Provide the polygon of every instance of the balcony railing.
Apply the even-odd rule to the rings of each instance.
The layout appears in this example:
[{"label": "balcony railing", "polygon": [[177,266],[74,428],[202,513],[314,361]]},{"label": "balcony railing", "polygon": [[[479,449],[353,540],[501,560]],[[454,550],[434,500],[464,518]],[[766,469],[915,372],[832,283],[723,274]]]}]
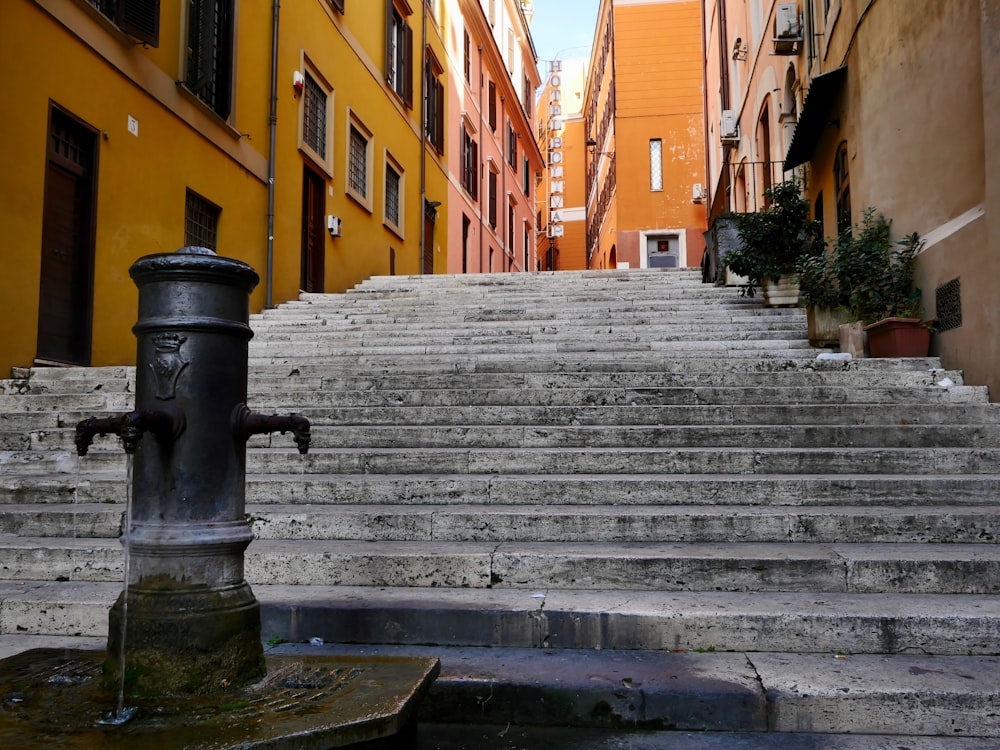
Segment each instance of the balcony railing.
[{"label": "balcony railing", "polygon": [[724,163],[717,188],[713,197],[710,215],[710,228],[706,235],[706,249],[702,262],[703,280],[707,282],[724,283],[725,270],[720,259],[738,240],[734,224],[731,219],[726,219],[724,215],[734,213],[746,213],[764,209],[769,205],[764,191],[785,179],[791,179],[796,173],[784,171],[782,161],[753,162],[743,161],[738,163]]},{"label": "balcony railing", "polygon": [[783,172],[783,161],[752,162],[744,161],[739,163],[725,164],[718,192],[724,192],[725,204],[718,213],[741,213],[757,211],[767,206],[765,190],[791,176],[791,173]]}]

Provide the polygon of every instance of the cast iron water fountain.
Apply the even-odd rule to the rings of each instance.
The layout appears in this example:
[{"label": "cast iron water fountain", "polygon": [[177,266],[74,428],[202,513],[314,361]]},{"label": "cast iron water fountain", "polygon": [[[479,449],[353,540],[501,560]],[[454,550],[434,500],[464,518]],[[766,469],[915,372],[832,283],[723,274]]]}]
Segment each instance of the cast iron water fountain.
[{"label": "cast iron water fountain", "polygon": [[[84,456],[96,435],[117,434],[133,463],[130,508],[123,537],[128,562],[124,589],[110,612],[107,652],[30,651],[0,663],[0,745],[12,747],[29,740],[52,746],[93,746],[103,740],[125,748],[129,737],[148,747],[342,747],[412,731],[416,703],[438,672],[437,660],[265,657],[261,640],[260,607],[244,577],[244,553],[253,537],[245,516],[246,441],[254,434],[290,431],[301,454],[309,451],[310,423],[301,415],[271,416],[256,414],[247,407],[249,294],[259,279],[252,267],[201,248],[184,248],[176,253],[141,257],[129,271],[139,290],[135,410],[122,416],[84,419],[76,429],[77,452]],[[123,701],[136,713],[135,720],[123,723]]]}]

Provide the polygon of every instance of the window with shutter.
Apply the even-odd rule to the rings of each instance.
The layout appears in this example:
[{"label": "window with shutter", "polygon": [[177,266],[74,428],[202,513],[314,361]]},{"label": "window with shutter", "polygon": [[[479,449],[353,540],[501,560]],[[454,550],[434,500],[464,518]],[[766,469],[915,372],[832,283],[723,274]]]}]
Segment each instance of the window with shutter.
[{"label": "window with shutter", "polygon": [[116,23],[125,32],[148,45],[154,47],[158,47],[159,15],[159,0],[118,0]]},{"label": "window with shutter", "polygon": [[497,226],[497,203],[499,198],[497,188],[497,173],[491,165],[488,174],[488,219],[490,226],[495,230]]},{"label": "window with shutter", "polygon": [[231,110],[233,63],[233,12],[234,0],[190,0],[187,41],[188,53],[185,86],[222,118],[228,118]]},{"label": "window with shutter", "polygon": [[477,178],[478,162],[478,144],[463,125],[461,132],[462,141],[461,162],[461,178],[462,185],[466,192],[474,199],[478,198]]},{"label": "window with shutter", "polygon": [[386,80],[390,86],[408,107],[412,107],[413,99],[413,34],[401,11],[392,0],[386,0],[386,49],[385,72]]},{"label": "window with shutter", "polygon": [[444,87],[441,77],[445,71],[429,51],[425,64],[425,131],[427,138],[439,153],[444,153]]},{"label": "window with shutter", "polygon": [[467,29],[464,32],[463,46],[464,54],[464,73],[466,82],[471,84],[471,39]]},{"label": "window with shutter", "polygon": [[87,0],[88,3],[99,11],[127,34],[149,46],[158,47],[159,15],[159,0]]},{"label": "window with shutter", "polygon": [[497,126],[497,104],[496,99],[497,95],[496,84],[491,80],[488,85],[488,119],[491,130],[495,133]]}]

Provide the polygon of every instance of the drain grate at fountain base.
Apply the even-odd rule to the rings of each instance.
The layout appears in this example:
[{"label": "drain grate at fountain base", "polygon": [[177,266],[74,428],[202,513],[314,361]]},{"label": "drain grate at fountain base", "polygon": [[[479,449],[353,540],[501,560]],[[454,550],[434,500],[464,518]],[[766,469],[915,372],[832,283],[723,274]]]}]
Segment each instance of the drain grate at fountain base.
[{"label": "drain grate at fountain base", "polygon": [[221,750],[231,748],[318,750],[329,748],[382,748],[415,746],[417,705],[441,670],[437,658],[325,656],[267,656],[267,677],[248,687],[204,695],[129,699],[129,706],[136,709],[135,717],[121,726],[102,725],[98,722],[115,711],[116,695],[100,686],[104,651],[69,651],[58,649],[35,649],[0,661],[0,747],[116,748]]}]

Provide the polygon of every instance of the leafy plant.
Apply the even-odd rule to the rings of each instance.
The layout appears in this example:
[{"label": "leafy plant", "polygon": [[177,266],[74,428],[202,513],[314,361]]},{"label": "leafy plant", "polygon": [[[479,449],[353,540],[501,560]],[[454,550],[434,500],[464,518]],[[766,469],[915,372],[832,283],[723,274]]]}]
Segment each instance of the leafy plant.
[{"label": "leafy plant", "polygon": [[894,244],[891,240],[891,221],[873,208],[868,208],[851,233],[842,233],[837,242],[835,264],[840,293],[844,296],[844,303],[854,314],[857,319],[869,324],[888,317],[919,317],[921,308],[921,291],[913,286],[916,257],[924,243],[916,232],[905,236]]},{"label": "leafy plant", "polygon": [[763,211],[733,214],[740,239],[740,246],[726,255],[725,263],[735,273],[748,278],[748,284],[743,293],[752,296],[756,288],[766,279],[777,279],[783,275],[795,272],[798,259],[818,242],[822,242],[818,223],[808,219],[810,206],[809,200],[801,196],[798,180],[788,180],[776,184],[764,192],[769,204]]},{"label": "leafy plant", "polygon": [[834,308],[849,306],[849,299],[841,289],[837,273],[837,256],[832,252],[828,251],[825,242],[818,241],[804,254],[799,257],[796,266],[799,288],[800,300],[804,306],[810,306]]}]

